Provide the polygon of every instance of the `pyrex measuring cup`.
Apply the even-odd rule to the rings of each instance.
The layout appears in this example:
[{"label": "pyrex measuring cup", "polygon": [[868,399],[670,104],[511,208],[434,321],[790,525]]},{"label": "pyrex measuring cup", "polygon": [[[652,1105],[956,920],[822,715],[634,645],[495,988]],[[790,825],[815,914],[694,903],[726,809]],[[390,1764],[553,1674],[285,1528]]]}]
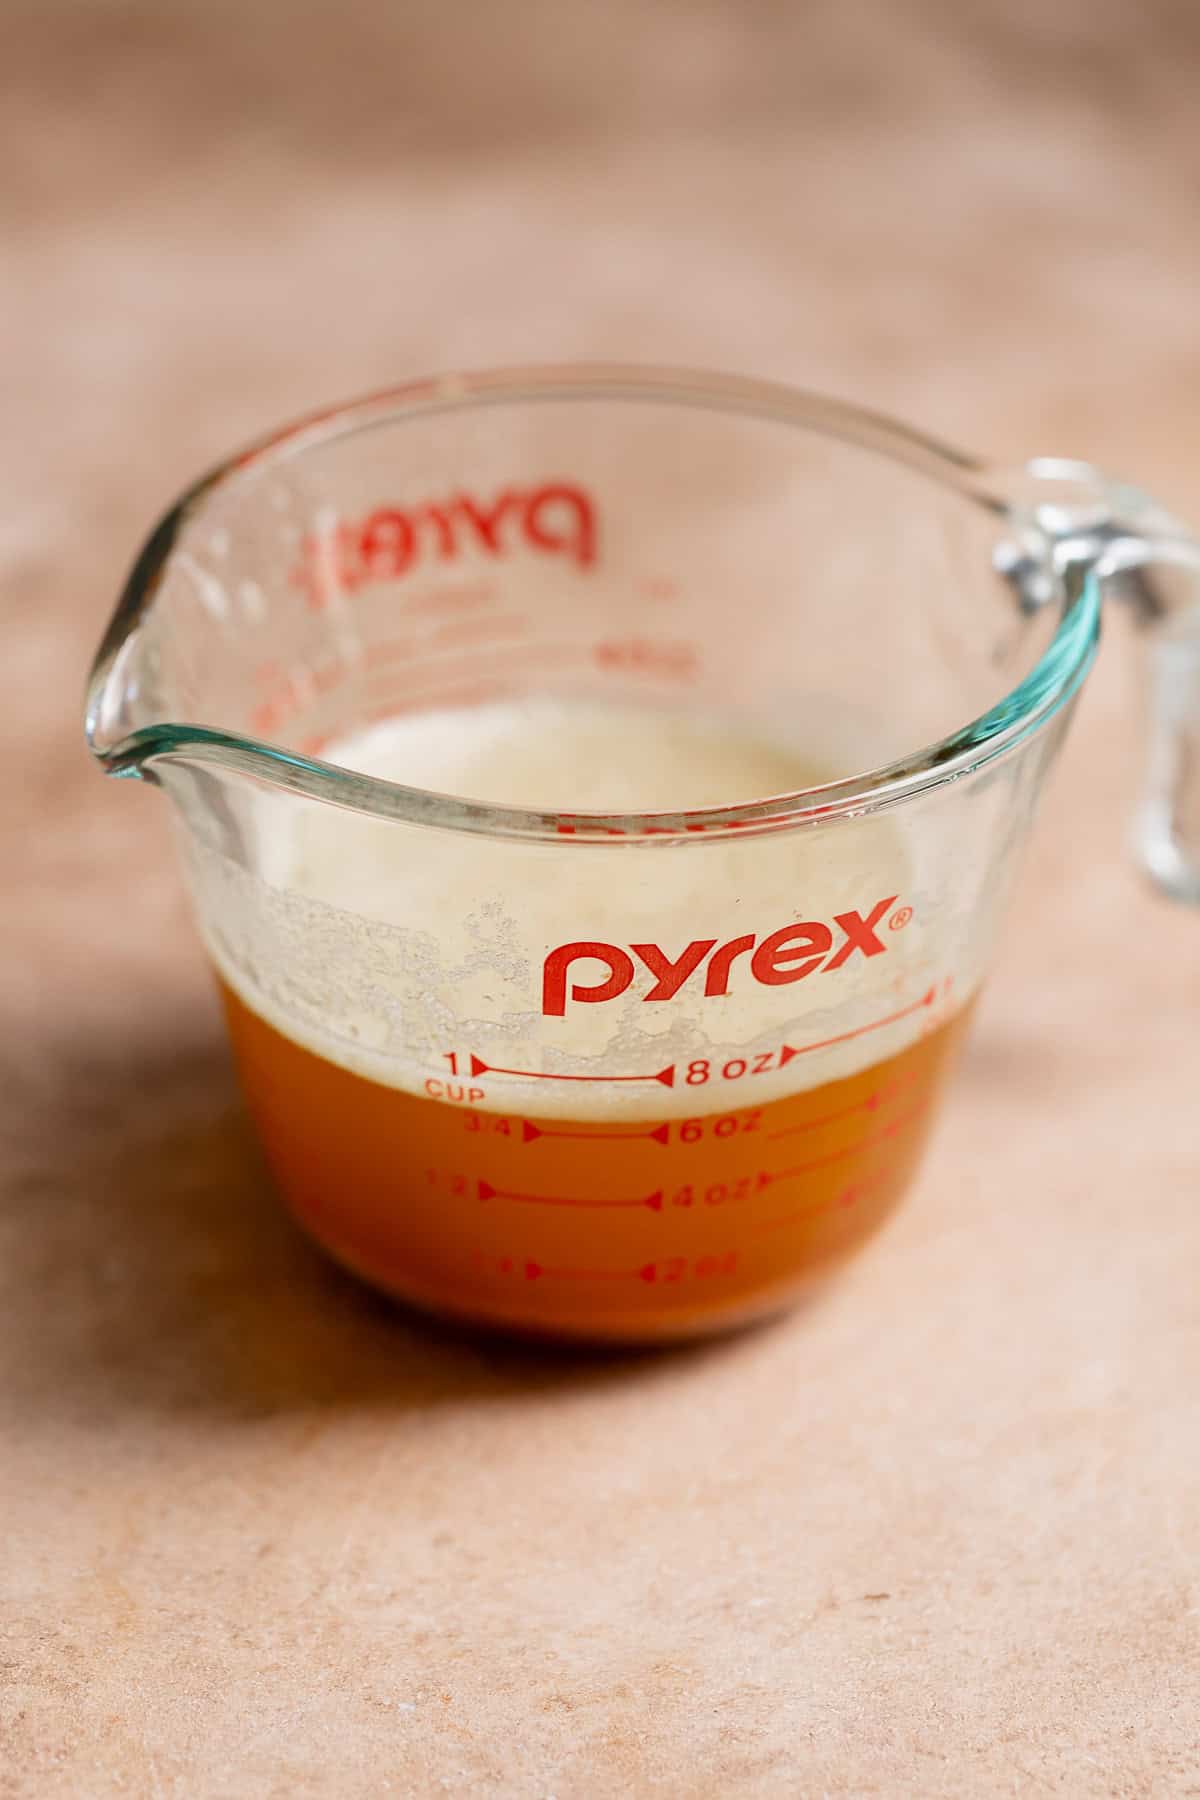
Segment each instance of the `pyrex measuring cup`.
[{"label": "pyrex measuring cup", "polygon": [[[873,416],[779,388],[711,377],[573,368],[430,381],[329,412],[283,431],[199,482],[166,516],[143,549],[95,663],[86,716],[90,745],[106,771],[161,784],[173,798],[198,919],[222,987],[245,1093],[281,1192],[307,1229],[340,1260],[396,1295],[448,1314],[539,1332],[617,1339],[661,1339],[751,1317],[784,1305],[870,1238],[909,1184],[983,972],[1036,797],[1096,648],[1105,585],[1161,617],[1151,764],[1138,838],[1143,859],[1176,894],[1198,897],[1196,545],[1144,498],[1074,463],[996,471]],[[519,792],[506,786],[511,743],[531,745]],[[667,742],[678,791],[658,783]]]}]

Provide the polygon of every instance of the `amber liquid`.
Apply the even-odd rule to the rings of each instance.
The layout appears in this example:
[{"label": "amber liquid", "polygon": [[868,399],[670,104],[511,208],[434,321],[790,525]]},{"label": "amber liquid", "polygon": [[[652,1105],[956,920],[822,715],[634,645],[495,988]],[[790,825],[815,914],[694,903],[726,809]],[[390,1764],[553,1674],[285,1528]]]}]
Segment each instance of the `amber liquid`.
[{"label": "amber liquid", "polygon": [[426,1309],[472,1321],[535,1333],[596,1340],[655,1341],[736,1323],[784,1306],[860,1248],[892,1212],[914,1173],[967,1013],[962,1009],[899,1052],[847,1077],[755,1106],[752,1080],[697,1086],[695,1113],[688,1117],[573,1117],[484,1111],[465,1082],[437,1082],[461,1100],[427,1098],[352,1073],[284,1036],[223,985],[224,1003],[246,1098],[280,1191],[300,1222],[332,1255],[372,1283]]}]

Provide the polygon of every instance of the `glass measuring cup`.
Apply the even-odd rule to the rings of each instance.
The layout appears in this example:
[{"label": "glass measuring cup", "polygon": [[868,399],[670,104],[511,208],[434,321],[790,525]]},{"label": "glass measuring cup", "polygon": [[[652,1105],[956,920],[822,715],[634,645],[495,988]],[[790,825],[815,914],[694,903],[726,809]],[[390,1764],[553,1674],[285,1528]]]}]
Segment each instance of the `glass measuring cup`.
[{"label": "glass measuring cup", "polygon": [[[765,384],[673,373],[570,367],[430,381],[329,412],[282,431],[196,484],[160,523],[140,555],[96,660],[88,695],[87,738],[106,772],[150,780],[171,794],[199,925],[218,973],[246,1097],[282,1195],[317,1241],[372,1282],[434,1311],[539,1333],[652,1341],[734,1323],[784,1306],[871,1237],[909,1184],[990,951],[1039,788],[1098,644],[1102,589],[1122,594],[1159,632],[1149,776],[1137,835],[1143,862],[1178,896],[1200,898],[1195,738],[1200,698],[1194,542],[1145,498],[1072,462],[996,471],[877,417]],[[746,789],[659,788],[655,743],[672,741],[675,773],[744,769]],[[515,793],[494,775],[514,734],[532,732],[534,775]],[[801,771],[782,788],[759,770]]]}]

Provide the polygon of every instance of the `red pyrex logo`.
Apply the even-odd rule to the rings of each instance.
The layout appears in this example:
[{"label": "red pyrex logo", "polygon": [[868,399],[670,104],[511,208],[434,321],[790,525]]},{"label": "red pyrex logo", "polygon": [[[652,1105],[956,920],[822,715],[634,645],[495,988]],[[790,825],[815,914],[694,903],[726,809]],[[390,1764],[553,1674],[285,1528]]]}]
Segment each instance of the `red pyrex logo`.
[{"label": "red pyrex logo", "polygon": [[299,564],[291,571],[290,581],[305,593],[311,608],[320,610],[334,593],[352,593],[368,583],[399,580],[424,561],[453,562],[469,547],[498,558],[515,548],[527,547],[542,553],[566,557],[582,569],[590,566],[596,557],[596,517],[592,500],[579,485],[553,480],[528,489],[506,488],[486,503],[464,493],[407,507],[381,506],[359,521],[338,521],[304,539]]},{"label": "red pyrex logo", "polygon": [[[568,999],[583,1004],[600,1004],[619,997],[632,985],[636,972],[635,957],[655,980],[642,999],[647,1002],[671,1000],[708,960],[703,989],[705,996],[726,995],[734,960],[749,954],[751,977],[764,986],[780,986],[804,979],[821,969],[826,973],[840,969],[856,954],[873,958],[887,949],[875,930],[899,896],[882,897],[866,914],[853,910],[835,914],[832,925],[819,921],[804,921],[783,927],[760,939],[749,933],[719,945],[716,939],[694,940],[673,960],[655,943],[634,943],[626,948],[602,941],[575,941],[551,949],[544,961],[542,1011],[545,1016],[564,1016]],[[605,964],[607,975],[589,984],[568,980],[574,964],[589,961]],[[905,906],[893,916],[893,929],[907,923],[912,912]],[[835,926],[841,937],[835,949]]]}]

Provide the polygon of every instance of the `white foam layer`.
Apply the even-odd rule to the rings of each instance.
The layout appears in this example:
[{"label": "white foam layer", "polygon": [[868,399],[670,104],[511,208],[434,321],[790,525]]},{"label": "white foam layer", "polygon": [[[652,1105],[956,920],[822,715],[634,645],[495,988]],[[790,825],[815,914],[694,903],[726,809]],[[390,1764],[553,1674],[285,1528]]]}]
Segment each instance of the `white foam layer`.
[{"label": "white foam layer", "polygon": [[[269,796],[257,815],[259,877],[193,855],[202,922],[221,971],[250,1007],[315,1053],[373,1079],[420,1094],[430,1080],[464,1078],[492,1109],[606,1117],[685,1115],[758,1103],[850,1073],[901,1050],[941,1015],[946,958],[926,898],[918,897],[917,845],[896,814],[759,837],[698,838],[683,843],[527,844],[405,826],[308,802],[283,803]],[[531,699],[465,710],[406,715],[330,746],[326,758],[360,772],[478,800],[574,811],[673,810],[766,798],[828,779],[833,758],[821,759],[826,733],[799,720],[769,736],[722,718],[624,706]],[[752,954],[764,939],[807,920],[830,927],[826,964],[797,980],[758,980]],[[575,957],[566,968],[561,1011],[546,1010],[545,957],[571,942],[608,944],[634,973],[625,990],[600,1003],[585,998],[608,976],[604,958]],[[634,946],[656,946],[666,964],[715,939],[673,997],[647,1002],[657,977]],[[882,951],[836,958],[846,939],[837,914],[865,915],[889,900],[873,931]],[[725,992],[704,992],[709,970],[722,945],[752,937],[755,944],[730,959]],[[647,1077],[672,1065],[676,1080],[534,1080],[493,1070]],[[699,1058],[712,1065],[708,1083],[687,1084],[684,1072]],[[937,985],[937,1007],[918,1005]],[[804,1046],[838,1038],[819,1052]],[[470,1076],[473,1058],[488,1071]]]},{"label": "white foam layer", "polygon": [[747,721],[707,713],[535,697],[477,707],[411,714],[379,724],[339,742],[324,754],[339,764],[364,773],[477,800],[551,810],[637,813],[744,804],[828,779],[828,766],[784,741],[751,730]]}]

